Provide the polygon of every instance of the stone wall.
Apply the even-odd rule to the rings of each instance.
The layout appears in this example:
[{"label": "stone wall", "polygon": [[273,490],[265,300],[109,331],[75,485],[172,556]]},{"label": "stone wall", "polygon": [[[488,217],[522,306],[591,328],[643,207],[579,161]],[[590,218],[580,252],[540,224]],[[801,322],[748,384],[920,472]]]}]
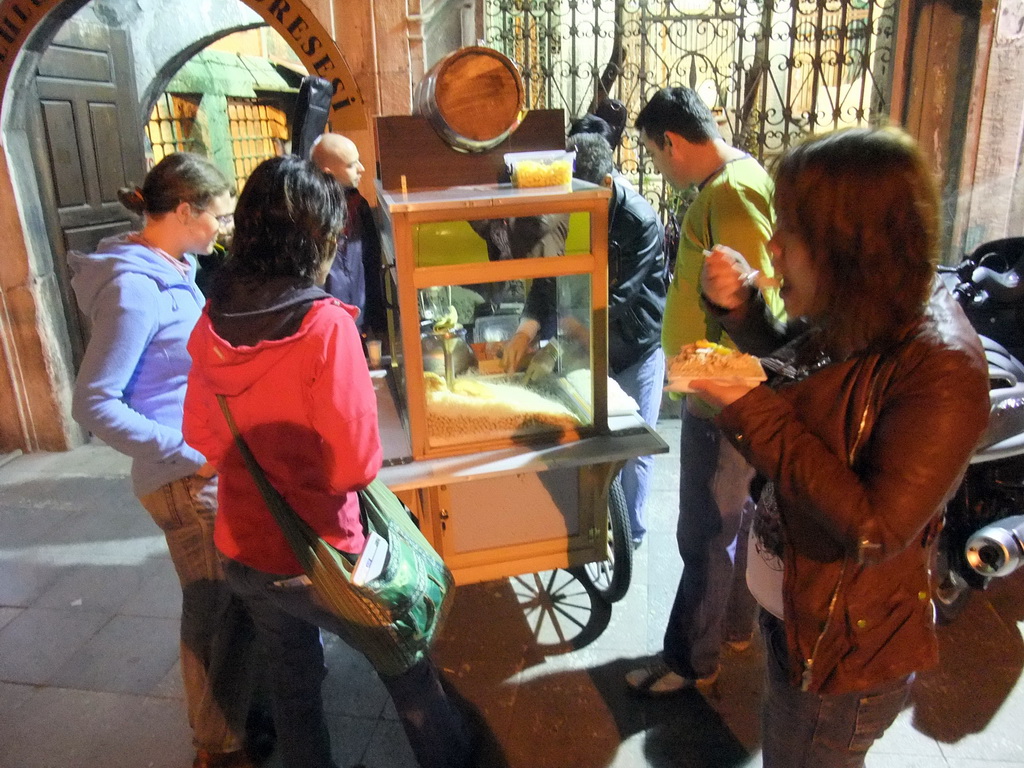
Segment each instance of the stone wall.
[{"label": "stone wall", "polygon": [[147,115],[170,75],[168,68],[178,66],[208,44],[226,32],[264,24],[262,18],[251,8],[238,0],[178,0],[172,3],[161,0],[94,0],[76,14],[75,19],[124,30],[129,38],[133,54],[140,114]]}]

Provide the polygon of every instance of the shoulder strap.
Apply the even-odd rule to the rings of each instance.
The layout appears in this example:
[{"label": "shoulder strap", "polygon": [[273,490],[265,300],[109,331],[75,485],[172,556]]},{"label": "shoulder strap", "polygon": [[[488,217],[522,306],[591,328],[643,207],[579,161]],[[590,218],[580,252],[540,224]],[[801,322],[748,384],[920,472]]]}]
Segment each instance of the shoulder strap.
[{"label": "shoulder strap", "polygon": [[267,505],[279,523],[284,528],[284,523],[281,519],[280,514],[288,515],[290,511],[292,516],[297,517],[287,504],[282,504],[283,498],[270,482],[244,439],[241,435],[231,413],[224,395],[218,394],[217,399],[239,450],[248,469]]}]

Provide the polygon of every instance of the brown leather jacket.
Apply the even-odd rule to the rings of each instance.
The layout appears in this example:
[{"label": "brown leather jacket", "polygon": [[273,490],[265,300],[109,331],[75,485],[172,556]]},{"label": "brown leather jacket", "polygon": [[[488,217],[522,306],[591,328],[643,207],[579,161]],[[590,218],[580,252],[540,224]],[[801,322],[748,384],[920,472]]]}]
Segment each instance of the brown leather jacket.
[{"label": "brown leather jacket", "polygon": [[[868,351],[820,368],[803,378],[777,387],[761,386],[723,410],[717,420],[726,435],[756,469],[774,484],[783,525],[785,566],[783,594],[792,684],[827,694],[864,690],[936,664],[938,651],[930,595],[930,544],[939,524],[939,512],[955,488],[986,425],[989,411],[987,368],[980,342],[956,302],[938,285],[924,317],[907,330],[898,344],[880,353]],[[771,325],[753,304],[722,317],[727,332],[743,349],[762,354],[786,338],[783,329]]]}]

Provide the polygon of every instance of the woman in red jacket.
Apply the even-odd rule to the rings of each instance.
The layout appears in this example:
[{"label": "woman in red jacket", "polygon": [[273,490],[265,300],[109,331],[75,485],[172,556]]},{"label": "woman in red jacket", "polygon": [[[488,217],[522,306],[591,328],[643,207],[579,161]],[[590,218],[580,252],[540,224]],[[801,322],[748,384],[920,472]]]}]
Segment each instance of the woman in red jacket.
[{"label": "woman in red jacket", "polygon": [[[376,476],[382,461],[375,397],[354,318],[356,312],[322,290],[344,223],[344,192],[334,178],[294,155],[267,160],[255,169],[238,199],[231,258],[215,280],[210,300],[188,344],[193,361],[185,403],[184,438],[207,457],[220,471],[219,506],[214,535],[230,586],[243,598],[272,657],[271,682],[278,746],[285,768],[334,768],[319,689],[325,673],[319,627],[343,634],[338,618],[322,608],[233,443],[233,438],[215,396],[225,394],[233,417],[269,480],[320,536],[343,552],[360,553],[365,545],[357,492]],[[433,663],[427,658],[402,675],[384,680],[418,760],[424,768],[461,768],[469,757],[462,719],[442,689]]]},{"label": "woman in red jacket", "polygon": [[906,700],[914,674],[938,661],[928,563],[942,507],[957,483],[986,424],[989,409],[987,370],[978,338],[951,296],[935,280],[939,210],[933,179],[921,151],[904,132],[889,128],[845,130],[809,140],[786,153],[776,171],[777,228],[770,245],[790,325],[776,325],[752,285],[750,269],[737,253],[716,247],[702,274],[702,289],[729,333],[746,350],[763,355],[770,383],[755,387],[693,382],[701,398],[721,409],[717,422],[742,455],[768,480],[757,507],[747,562],[748,585],[762,607],[761,627],[766,651],[766,692],[763,710],[763,755],[765,767],[836,768],[862,765],[868,748],[894,720]]}]

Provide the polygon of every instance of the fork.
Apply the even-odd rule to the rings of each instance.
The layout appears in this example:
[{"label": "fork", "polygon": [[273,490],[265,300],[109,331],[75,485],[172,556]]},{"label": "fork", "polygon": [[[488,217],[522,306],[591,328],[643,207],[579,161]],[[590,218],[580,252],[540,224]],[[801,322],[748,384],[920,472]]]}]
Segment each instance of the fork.
[{"label": "fork", "polygon": [[[765,276],[760,270],[753,269],[744,275],[741,282],[744,287],[753,287],[760,291],[777,289],[782,285],[778,278]],[[703,254],[705,258],[712,256],[712,251],[704,249]]]},{"label": "fork", "polygon": [[766,290],[777,289],[781,286],[780,280],[775,277],[769,277],[765,275],[759,270],[751,270],[742,278],[742,284],[746,287],[753,287],[762,292]]}]

